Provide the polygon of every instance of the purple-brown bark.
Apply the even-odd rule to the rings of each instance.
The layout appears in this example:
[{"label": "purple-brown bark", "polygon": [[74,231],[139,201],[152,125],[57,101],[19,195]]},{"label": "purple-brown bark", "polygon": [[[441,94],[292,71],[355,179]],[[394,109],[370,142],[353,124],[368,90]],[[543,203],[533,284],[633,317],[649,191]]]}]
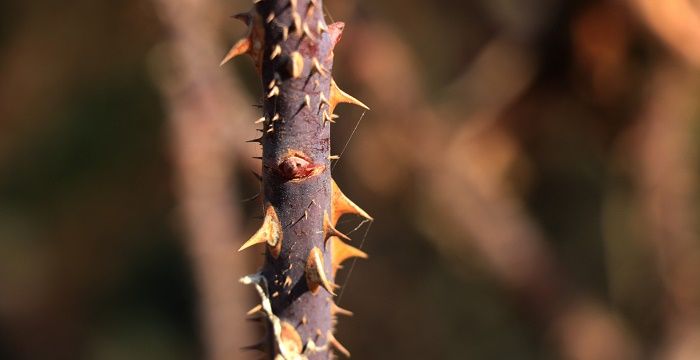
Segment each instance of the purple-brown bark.
[{"label": "purple-brown bark", "polygon": [[262,126],[260,138],[253,140],[262,144],[262,190],[265,213],[262,227],[240,250],[259,244],[266,245],[265,263],[260,272],[242,279],[244,283],[255,284],[263,302],[250,312],[266,322],[270,330],[266,339],[252,348],[264,350],[273,358],[280,355],[285,358],[329,359],[333,348],[349,356],[347,351],[333,336],[334,314],[349,313],[336,307],[333,302],[335,288],[334,275],[341,262],[350,257],[366,257],[365,253],[346,244],[349,238],[334,228],[341,214],[351,213],[370,218],[367,214],[346,198],[330,177],[330,126],[334,119],[333,110],[339,102],[363,104],[340,90],[332,79],[333,48],[340,38],[344,23],[325,24],[321,0],[266,0],[257,2],[251,12],[236,16],[250,26],[249,36],[235,44],[223,62],[245,52],[253,57],[263,85],[263,117],[258,120]]}]

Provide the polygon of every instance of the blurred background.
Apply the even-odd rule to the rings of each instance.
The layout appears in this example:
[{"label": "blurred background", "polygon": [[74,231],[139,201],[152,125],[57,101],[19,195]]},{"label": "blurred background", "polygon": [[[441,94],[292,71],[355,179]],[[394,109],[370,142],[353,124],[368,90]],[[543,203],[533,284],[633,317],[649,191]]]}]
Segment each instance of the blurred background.
[{"label": "blurred background", "polygon": [[[334,76],[340,86],[373,108],[339,107],[340,120],[333,128],[333,153],[342,155],[332,172],[344,192],[377,219],[356,229],[352,235],[371,257],[339,272],[340,305],[355,312],[354,318],[340,318],[337,337],[358,359],[700,359],[700,194],[700,1],[693,0],[499,0],[382,1],[326,0],[327,21],[344,20],[347,26],[335,54]],[[260,356],[238,350],[260,337],[259,325],[244,320],[244,312],[256,302],[256,293],[236,280],[254,271],[263,259],[255,252],[234,252],[257,227],[261,211],[256,180],[258,145],[243,142],[256,136],[253,121],[259,117],[260,87],[250,58],[238,58],[220,69],[219,60],[246,29],[229,15],[250,9],[249,0],[0,1],[0,359],[254,359]],[[340,225],[350,232],[362,223],[352,218]]]}]

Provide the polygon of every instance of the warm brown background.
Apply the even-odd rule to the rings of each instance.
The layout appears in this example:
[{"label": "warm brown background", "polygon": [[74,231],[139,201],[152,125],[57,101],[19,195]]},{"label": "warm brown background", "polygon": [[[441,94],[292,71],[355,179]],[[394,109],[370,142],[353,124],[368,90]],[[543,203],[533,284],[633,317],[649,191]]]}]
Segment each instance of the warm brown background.
[{"label": "warm brown background", "polygon": [[[337,337],[360,359],[672,359],[700,359],[700,256],[698,192],[700,188],[700,2],[692,0],[439,0],[326,0],[328,18],[348,23],[336,53],[335,76],[340,86],[373,108],[364,116],[333,174],[344,191],[376,218],[363,244],[371,260],[358,261],[349,279],[347,266],[338,279],[345,289],[339,304],[356,312],[354,317],[341,319]],[[0,1],[0,359],[256,359],[237,350],[259,337],[255,323],[244,321],[242,313],[256,301],[254,291],[236,283],[239,277],[255,270],[261,259],[255,252],[234,252],[259,223],[260,203],[244,200],[256,192],[257,145],[243,142],[253,137],[259,88],[251,60],[241,58],[220,69],[217,62],[246,29],[228,15],[250,8],[250,1],[221,0],[21,1]],[[362,115],[362,109],[344,106],[333,132],[335,153],[340,153]],[[359,245],[368,224],[351,234]],[[342,226],[351,230],[360,220],[350,220]]]}]

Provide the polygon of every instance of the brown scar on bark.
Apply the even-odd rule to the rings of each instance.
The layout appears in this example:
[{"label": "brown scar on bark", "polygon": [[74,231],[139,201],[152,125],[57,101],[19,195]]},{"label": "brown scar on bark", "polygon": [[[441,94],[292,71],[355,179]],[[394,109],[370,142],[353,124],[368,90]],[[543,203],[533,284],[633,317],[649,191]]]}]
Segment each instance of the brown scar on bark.
[{"label": "brown scar on bark", "polygon": [[290,151],[279,163],[277,167],[280,177],[286,181],[301,181],[312,176],[318,175],[324,171],[326,165],[320,164],[314,164],[313,160],[302,152],[298,151]]}]

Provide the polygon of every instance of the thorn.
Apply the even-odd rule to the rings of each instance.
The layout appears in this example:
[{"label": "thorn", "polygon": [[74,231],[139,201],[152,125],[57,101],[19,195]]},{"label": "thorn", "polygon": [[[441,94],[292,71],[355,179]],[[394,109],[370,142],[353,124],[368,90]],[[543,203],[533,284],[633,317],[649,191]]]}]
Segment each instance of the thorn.
[{"label": "thorn", "polygon": [[306,17],[304,18],[308,19],[312,17],[313,15],[314,6],[316,5],[314,1],[310,1],[307,7]]},{"label": "thorn", "polygon": [[332,331],[329,330],[327,334],[327,338],[329,343],[337,350],[340,352],[345,356],[349,358],[351,354],[350,353],[337,339],[333,336]]},{"label": "thorn", "polygon": [[303,345],[301,337],[296,330],[294,326],[285,321],[281,321],[281,330],[279,336],[279,347],[283,350],[282,353],[285,354],[294,354],[298,355],[302,353]]},{"label": "thorn", "polygon": [[347,259],[355,257],[365,259],[369,258],[367,254],[361,250],[350,245],[342,241],[334,236],[330,238],[331,263],[332,273],[334,277],[337,270],[341,268],[341,264]]},{"label": "thorn", "polygon": [[246,143],[257,143],[261,144],[262,143],[262,139],[264,138],[260,137],[259,138],[251,139],[252,140],[247,140]]},{"label": "thorn", "polygon": [[306,36],[315,41],[316,39],[316,38],[309,28],[307,23],[304,23],[302,28],[303,30],[303,32]]},{"label": "thorn", "polygon": [[326,110],[324,110],[322,115],[323,119],[323,123],[325,124],[325,122],[334,123],[336,123],[335,122],[331,116],[330,116]]},{"label": "thorn", "polygon": [[334,303],[332,301],[331,306],[331,314],[336,315],[342,315],[350,317],[354,315],[353,312],[340,307]]},{"label": "thorn", "polygon": [[323,32],[328,32],[328,27],[323,20],[318,20],[317,23],[317,33],[319,34],[323,34]]},{"label": "thorn", "polygon": [[298,51],[294,51],[290,56],[290,60],[288,63],[288,69],[293,78],[298,78],[302,74],[304,66],[304,59]]},{"label": "thorn", "polygon": [[272,122],[276,121],[280,119],[280,115],[279,113],[275,113],[275,114],[271,120]]},{"label": "thorn", "polygon": [[339,160],[340,158],[340,156],[338,155],[329,155],[328,158],[330,160]]},{"label": "thorn", "polygon": [[270,60],[271,60],[280,55],[282,51],[282,49],[280,45],[279,44],[275,46],[270,56]]},{"label": "thorn", "polygon": [[302,25],[302,21],[300,15],[295,11],[297,10],[293,10],[292,15],[293,24],[295,29],[295,32],[297,36],[301,37],[303,33]]},{"label": "thorn", "polygon": [[254,124],[264,123],[263,122],[267,119],[264,116],[260,118],[255,121]]},{"label": "thorn", "polygon": [[275,298],[279,296],[280,292],[279,294],[279,291],[275,291],[271,296],[271,298]]},{"label": "thorn", "polygon": [[250,52],[251,46],[251,42],[250,38],[244,38],[235,43],[218,66],[222,66],[232,59],[239,55]]},{"label": "thorn", "polygon": [[307,260],[305,271],[305,276],[309,289],[314,295],[318,292],[318,288],[322,287],[332,295],[336,296],[333,290],[333,285],[329,282],[325,273],[325,268],[323,262],[323,253],[318,247],[314,247],[311,251]]},{"label": "thorn", "polygon": [[355,214],[370,220],[374,220],[371,216],[358,206],[345,196],[339,188],[336,182],[332,179],[331,208],[331,220],[333,224],[337,224],[338,219],[344,214]]},{"label": "thorn", "polygon": [[357,105],[367,110],[371,109],[363,103],[357,99],[346,93],[338,87],[334,79],[331,79],[330,102],[330,111],[333,112],[338,103],[348,103]]},{"label": "thorn", "polygon": [[280,222],[273,206],[268,205],[266,211],[265,217],[262,225],[256,233],[245,243],[240,247],[238,251],[241,251],[257,244],[266,243],[271,256],[276,259],[281,251],[282,240],[283,236],[282,228]]},{"label": "thorn", "polygon": [[268,89],[273,89],[276,84],[276,79],[272,79],[268,85]]},{"label": "thorn", "polygon": [[249,310],[246,314],[247,316],[251,316],[256,314],[262,311],[262,306],[260,303]]},{"label": "thorn", "polygon": [[270,128],[265,132],[268,133],[272,133],[274,131],[274,127],[270,126]]},{"label": "thorn", "polygon": [[284,284],[283,282],[283,287],[288,287],[292,285],[292,281],[291,277],[287,276],[285,279]]},{"label": "thorn", "polygon": [[262,160],[262,157],[260,156],[255,156],[251,158],[255,159]]},{"label": "thorn", "polygon": [[304,314],[301,320],[302,325],[306,325],[308,321],[306,314],[305,316]]},{"label": "thorn", "polygon": [[312,63],[313,67],[312,69],[320,74],[320,75],[325,76],[326,76],[326,69],[321,65],[316,57],[312,58]]},{"label": "thorn", "polygon": [[305,106],[308,108],[312,107],[311,106],[311,101],[310,96],[311,95],[307,94],[305,96]]},{"label": "thorn", "polygon": [[283,41],[286,41],[288,38],[289,32],[289,28],[285,26],[283,26],[282,29],[282,35]]},{"label": "thorn", "polygon": [[266,19],[266,22],[269,23],[270,23],[274,20],[275,16],[274,10],[273,12],[272,10]]},{"label": "thorn", "polygon": [[349,237],[338,230],[336,229],[330,221],[327,212],[324,212],[323,229],[324,227],[324,239],[326,240],[333,236],[334,236],[338,237],[347,241],[352,241]]},{"label": "thorn", "polygon": [[274,86],[270,91],[267,96],[267,98],[271,98],[275,96],[279,95],[279,88],[276,86]]},{"label": "thorn", "polygon": [[319,95],[320,100],[319,109],[324,105],[330,105],[329,101],[328,100],[323,92],[322,91]]}]

